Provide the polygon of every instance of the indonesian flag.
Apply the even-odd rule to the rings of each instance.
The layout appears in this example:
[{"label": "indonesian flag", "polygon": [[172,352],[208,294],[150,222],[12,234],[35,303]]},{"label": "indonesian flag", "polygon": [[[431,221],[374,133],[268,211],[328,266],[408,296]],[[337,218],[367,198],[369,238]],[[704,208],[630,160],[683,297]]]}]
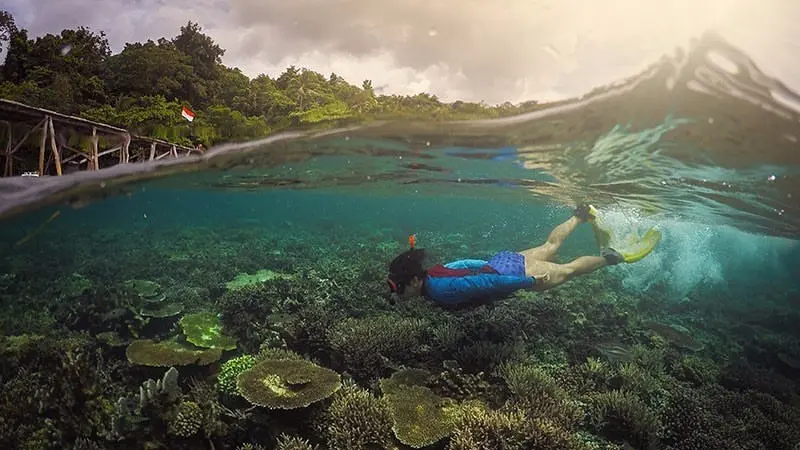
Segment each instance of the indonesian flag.
[{"label": "indonesian flag", "polygon": [[184,105],[182,108],[182,113],[181,113],[184,118],[189,121],[192,122],[195,116],[195,113],[186,107]]}]

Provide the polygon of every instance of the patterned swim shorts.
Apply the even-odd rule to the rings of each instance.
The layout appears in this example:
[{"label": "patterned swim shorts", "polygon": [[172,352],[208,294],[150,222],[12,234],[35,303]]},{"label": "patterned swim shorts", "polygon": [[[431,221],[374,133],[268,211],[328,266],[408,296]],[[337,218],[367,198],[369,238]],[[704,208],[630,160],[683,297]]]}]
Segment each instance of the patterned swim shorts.
[{"label": "patterned swim shorts", "polygon": [[496,254],[488,261],[488,265],[490,266],[501,275],[520,276],[525,276],[525,259],[523,255],[519,253],[508,251],[501,251]]}]

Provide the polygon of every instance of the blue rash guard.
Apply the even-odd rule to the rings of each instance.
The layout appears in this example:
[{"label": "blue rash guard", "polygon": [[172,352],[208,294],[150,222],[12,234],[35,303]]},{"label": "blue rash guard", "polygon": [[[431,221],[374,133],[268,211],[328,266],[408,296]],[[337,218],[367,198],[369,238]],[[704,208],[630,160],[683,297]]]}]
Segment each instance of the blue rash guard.
[{"label": "blue rash guard", "polygon": [[444,306],[458,306],[466,303],[487,302],[510,296],[517,290],[531,288],[536,284],[535,278],[525,275],[524,257],[518,253],[504,251],[493,256],[490,260],[470,259],[462,259],[428,269],[424,282],[423,295],[428,298]]}]

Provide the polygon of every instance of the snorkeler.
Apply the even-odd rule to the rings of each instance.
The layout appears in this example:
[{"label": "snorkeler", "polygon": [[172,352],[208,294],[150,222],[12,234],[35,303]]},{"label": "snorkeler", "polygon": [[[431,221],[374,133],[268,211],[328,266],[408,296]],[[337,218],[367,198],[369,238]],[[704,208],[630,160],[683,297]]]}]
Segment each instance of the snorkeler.
[{"label": "snorkeler", "polygon": [[[660,239],[660,233],[651,228],[640,241],[639,250],[624,254],[610,247],[611,232],[598,223],[597,211],[592,205],[578,205],[570,219],[554,228],[543,245],[520,252],[501,251],[487,261],[476,259],[464,259],[426,269],[422,267],[426,250],[417,248],[414,234],[409,239],[410,249],[399,255],[390,263],[387,281],[393,300],[422,296],[444,306],[458,306],[483,303],[507,297],[519,290],[543,291],[560,285],[578,276],[589,273],[606,266],[638,261],[651,252]],[[563,241],[583,222],[591,223],[598,244],[601,248],[601,256],[583,256],[565,264],[552,263]]]}]

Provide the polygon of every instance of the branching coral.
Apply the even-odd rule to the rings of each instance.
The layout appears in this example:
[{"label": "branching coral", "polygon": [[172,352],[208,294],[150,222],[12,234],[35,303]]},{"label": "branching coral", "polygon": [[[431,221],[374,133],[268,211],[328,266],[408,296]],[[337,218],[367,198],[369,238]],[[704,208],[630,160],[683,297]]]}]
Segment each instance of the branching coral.
[{"label": "branching coral", "polygon": [[376,447],[381,448],[387,448],[391,439],[393,422],[386,398],[377,398],[368,391],[352,383],[348,383],[332,397],[331,403],[325,411],[317,427],[321,434],[326,440],[330,448],[337,449],[351,449],[356,450]]},{"label": "branching coral", "polygon": [[561,388],[553,377],[542,368],[527,362],[505,363],[499,370],[513,396],[513,401],[520,406],[530,411],[529,414],[538,417],[546,417],[563,427],[570,429],[582,420],[584,415],[582,409],[569,399],[565,390]]},{"label": "branching coral", "polygon": [[277,445],[274,450],[316,450],[317,446],[312,446],[308,440],[299,437],[291,436],[286,434],[281,434],[278,438]]},{"label": "branching coral", "polygon": [[341,387],[341,380],[339,374],[331,370],[303,360],[264,360],[237,376],[237,388],[243,397],[253,404],[273,409],[289,409],[302,408],[328,397]]},{"label": "branching coral", "polygon": [[230,395],[237,394],[236,387],[236,379],[240,373],[241,373],[255,365],[257,361],[255,357],[251,355],[243,355],[231,359],[225,362],[221,365],[219,374],[217,376],[217,389],[222,393]]},{"label": "branching coral", "polygon": [[412,357],[427,335],[428,325],[425,320],[399,318],[393,315],[384,315],[361,319],[347,319],[339,323],[335,328],[330,331],[329,337],[332,347],[343,354],[348,368],[354,375],[369,378],[379,376],[385,366],[385,360],[396,361],[407,361]]},{"label": "branching coral", "polygon": [[170,420],[168,430],[170,434],[181,437],[188,437],[195,434],[200,428],[202,424],[202,411],[197,403],[189,401],[185,401],[178,404],[174,417]]},{"label": "branching coral", "polygon": [[447,450],[473,450],[477,449],[508,450],[546,449],[551,450],[576,450],[585,448],[578,439],[546,417],[529,417],[523,409],[515,408],[502,411],[490,410],[478,402],[471,402],[462,406],[456,415],[454,428]]},{"label": "branching coral", "polygon": [[591,425],[607,438],[615,442],[627,442],[641,449],[648,449],[653,448],[658,444],[661,427],[658,416],[648,409],[647,405],[630,392],[617,390],[595,394],[591,399]]},{"label": "branching coral", "polygon": [[278,444],[275,448],[275,450],[316,450],[317,446],[312,444],[305,439],[295,436],[290,436],[287,434],[281,434],[278,438]]},{"label": "branching coral", "polygon": [[444,370],[430,380],[430,385],[438,394],[455,399],[460,401],[480,398],[488,391],[492,388],[484,373],[480,372],[476,374],[465,373],[457,364],[457,362],[451,360],[445,361]]}]

